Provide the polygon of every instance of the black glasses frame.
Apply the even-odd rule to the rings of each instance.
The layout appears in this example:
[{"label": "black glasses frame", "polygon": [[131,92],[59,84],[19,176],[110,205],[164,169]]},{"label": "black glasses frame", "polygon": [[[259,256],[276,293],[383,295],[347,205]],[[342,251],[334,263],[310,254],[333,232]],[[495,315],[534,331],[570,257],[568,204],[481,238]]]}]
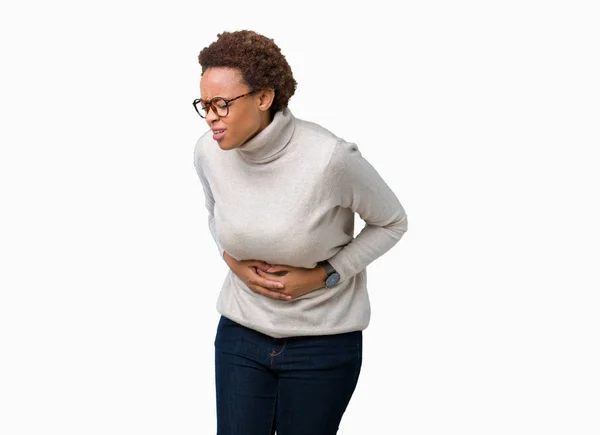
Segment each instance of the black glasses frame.
[{"label": "black glasses frame", "polygon": [[[248,92],[230,99],[228,99],[221,97],[213,97],[210,101],[205,101],[201,99],[194,99],[193,104],[195,110],[201,118],[205,119],[207,117],[202,114],[203,109],[208,114],[209,107],[218,117],[226,117],[229,113],[230,103],[245,96],[253,94],[259,92],[255,90]],[[222,100],[225,104],[226,114],[220,116],[215,102],[218,100]]]}]

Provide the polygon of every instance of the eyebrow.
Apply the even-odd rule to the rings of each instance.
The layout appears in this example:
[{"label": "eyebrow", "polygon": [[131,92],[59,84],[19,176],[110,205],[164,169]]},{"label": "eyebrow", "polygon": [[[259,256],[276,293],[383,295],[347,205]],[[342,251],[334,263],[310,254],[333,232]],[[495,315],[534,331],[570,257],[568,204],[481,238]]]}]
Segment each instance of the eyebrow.
[{"label": "eyebrow", "polygon": [[212,100],[213,99],[217,98],[221,98],[227,100],[232,99],[230,98],[219,96],[215,96],[209,99],[200,98],[200,100],[204,102],[208,102]]}]

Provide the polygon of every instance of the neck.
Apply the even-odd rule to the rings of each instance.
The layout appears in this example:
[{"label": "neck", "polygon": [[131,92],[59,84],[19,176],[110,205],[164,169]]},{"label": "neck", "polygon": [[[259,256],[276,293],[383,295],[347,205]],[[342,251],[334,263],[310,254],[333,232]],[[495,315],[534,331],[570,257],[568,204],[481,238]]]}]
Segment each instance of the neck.
[{"label": "neck", "polygon": [[263,112],[262,115],[260,126],[260,130],[259,132],[265,129],[272,121],[273,117],[270,111],[265,111],[267,112]]}]

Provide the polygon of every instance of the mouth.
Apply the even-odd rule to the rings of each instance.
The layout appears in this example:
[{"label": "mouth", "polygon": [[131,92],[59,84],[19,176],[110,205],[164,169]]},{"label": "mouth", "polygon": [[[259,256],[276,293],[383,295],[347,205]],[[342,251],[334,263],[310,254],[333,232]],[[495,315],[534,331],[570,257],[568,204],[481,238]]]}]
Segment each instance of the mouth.
[{"label": "mouth", "polygon": [[221,129],[219,130],[213,130],[213,138],[215,141],[219,141],[220,140],[224,137],[226,131],[225,129]]}]

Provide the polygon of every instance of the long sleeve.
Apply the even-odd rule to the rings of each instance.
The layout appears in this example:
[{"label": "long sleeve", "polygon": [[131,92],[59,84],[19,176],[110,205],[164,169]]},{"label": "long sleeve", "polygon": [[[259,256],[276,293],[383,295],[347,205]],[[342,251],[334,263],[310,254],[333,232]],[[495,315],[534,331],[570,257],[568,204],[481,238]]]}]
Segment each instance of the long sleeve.
[{"label": "long sleeve", "polygon": [[363,158],[356,144],[344,142],[340,140],[337,144],[328,166],[328,186],[338,205],[358,213],[361,218],[366,224],[360,233],[336,254],[328,260],[340,275],[340,283],[364,269],[373,261],[393,247],[401,238],[407,230],[407,217],[403,207],[394,193],[368,161]]},{"label": "long sleeve", "polygon": [[202,165],[199,160],[198,145],[197,145],[194,152],[194,166],[202,184],[205,196],[205,205],[208,212],[208,223],[209,229],[219,251],[221,259],[223,259],[224,250],[219,242],[215,227],[214,212],[214,207],[215,203],[210,186],[202,169]]}]

